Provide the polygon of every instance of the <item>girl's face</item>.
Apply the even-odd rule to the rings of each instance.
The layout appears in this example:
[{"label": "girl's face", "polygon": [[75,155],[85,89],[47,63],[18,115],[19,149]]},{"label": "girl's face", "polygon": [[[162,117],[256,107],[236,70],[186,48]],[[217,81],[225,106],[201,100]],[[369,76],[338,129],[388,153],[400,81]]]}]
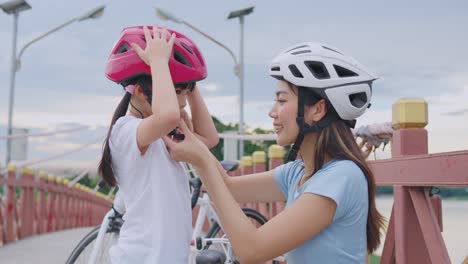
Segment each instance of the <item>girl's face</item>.
[{"label": "girl's face", "polygon": [[176,86],[176,93],[179,105],[180,110],[184,109],[187,104],[187,97],[190,92],[190,90],[189,89],[185,89],[177,88]]},{"label": "girl's face", "polygon": [[277,135],[277,143],[282,146],[290,144],[293,144],[299,132],[299,128],[296,122],[298,102],[297,90],[295,94],[292,89],[297,89],[295,88],[291,89],[285,81],[279,81],[276,92],[275,103],[269,113],[269,117],[273,118],[273,125]]}]

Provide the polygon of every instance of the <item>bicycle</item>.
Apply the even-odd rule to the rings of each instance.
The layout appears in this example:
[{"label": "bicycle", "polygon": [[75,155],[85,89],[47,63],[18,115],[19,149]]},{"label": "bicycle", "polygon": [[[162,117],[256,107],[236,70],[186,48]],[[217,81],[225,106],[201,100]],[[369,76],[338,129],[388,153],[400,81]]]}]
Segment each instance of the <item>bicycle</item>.
[{"label": "bicycle", "polygon": [[[208,263],[237,263],[228,239],[222,233],[222,227],[220,226],[218,218],[207,193],[201,190],[202,183],[199,177],[198,178],[190,168],[189,172],[191,176],[189,181],[192,192],[191,205],[193,210],[197,204],[201,205],[199,211],[193,232],[192,251],[190,258],[190,263],[195,263],[199,264]],[[70,255],[66,262],[67,264],[80,263],[110,263],[108,254],[110,247],[117,243],[118,236],[122,225],[124,221],[122,218],[125,212],[125,207],[122,196],[117,192],[111,209],[105,216],[101,225],[94,228],[79,242]],[[245,214],[255,222],[259,226],[266,223],[267,219],[257,211],[249,208],[242,208]],[[237,169],[239,163],[235,162],[223,161],[221,163],[224,169],[229,172]],[[202,228],[206,219],[209,219],[210,227],[204,238],[202,238]],[[206,239],[215,239],[216,243],[205,243],[203,248],[196,247],[196,241],[206,241]],[[217,249],[210,249],[210,245],[222,245]],[[222,237],[216,240],[217,235]],[[204,194],[200,198],[200,193]],[[277,263],[275,259],[272,263]]]}]

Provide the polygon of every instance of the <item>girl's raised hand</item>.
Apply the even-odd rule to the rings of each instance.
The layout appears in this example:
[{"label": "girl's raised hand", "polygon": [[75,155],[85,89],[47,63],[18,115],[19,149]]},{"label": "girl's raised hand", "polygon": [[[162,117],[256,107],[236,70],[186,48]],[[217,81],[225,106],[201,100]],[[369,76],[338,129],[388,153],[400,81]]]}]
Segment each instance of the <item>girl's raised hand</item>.
[{"label": "girl's raised hand", "polygon": [[167,64],[172,53],[172,48],[176,37],[174,33],[169,38],[169,34],[166,28],[161,29],[154,25],[153,28],[153,37],[152,37],[149,29],[145,26],[143,28],[146,42],[146,46],[144,50],[141,47],[134,43],[131,44],[132,47],[136,52],[139,56],[146,64],[151,65],[153,62],[160,61]]},{"label": "girl's raised hand", "polygon": [[184,120],[182,119],[179,125],[179,127],[185,136],[185,140],[176,142],[167,136],[163,137],[164,141],[172,159],[177,161],[181,161],[188,162],[194,165],[198,165],[211,154],[205,144],[196,137],[190,130]]}]

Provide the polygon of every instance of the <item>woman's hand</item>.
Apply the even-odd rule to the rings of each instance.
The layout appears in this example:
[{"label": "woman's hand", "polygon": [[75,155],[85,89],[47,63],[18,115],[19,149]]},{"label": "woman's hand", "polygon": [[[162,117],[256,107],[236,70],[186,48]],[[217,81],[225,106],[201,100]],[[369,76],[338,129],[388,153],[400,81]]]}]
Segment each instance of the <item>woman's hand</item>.
[{"label": "woman's hand", "polygon": [[[370,143],[366,141],[362,141],[359,145],[360,150],[361,149],[364,159],[367,159],[372,151],[374,150],[374,146]],[[366,147],[365,148],[365,149],[362,148]]]},{"label": "woman's hand", "polygon": [[144,50],[141,47],[134,43],[131,43],[132,48],[134,49],[139,56],[146,64],[151,65],[153,62],[160,61],[167,64],[172,54],[172,48],[176,37],[174,33],[169,38],[167,28],[161,29],[154,25],[153,28],[153,38],[151,35],[149,30],[145,25],[143,28],[146,42],[146,46]]},{"label": "woman's hand", "polygon": [[193,132],[194,132],[193,124],[188,114],[185,109],[184,109],[180,111],[180,114],[181,118],[185,123],[192,133]]},{"label": "woman's hand", "polygon": [[185,136],[185,139],[181,141],[175,141],[167,136],[163,137],[164,141],[172,159],[177,161],[181,161],[188,162],[196,166],[204,162],[211,154],[205,144],[201,141],[192,133],[183,119],[182,119],[179,127],[182,132]]}]

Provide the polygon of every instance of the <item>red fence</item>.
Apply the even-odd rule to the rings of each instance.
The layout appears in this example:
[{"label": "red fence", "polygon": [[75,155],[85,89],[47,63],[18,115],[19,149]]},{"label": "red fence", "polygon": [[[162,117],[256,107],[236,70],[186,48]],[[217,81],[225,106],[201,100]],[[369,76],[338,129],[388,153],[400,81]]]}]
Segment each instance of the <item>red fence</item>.
[{"label": "red fence", "polygon": [[[394,186],[394,204],[387,230],[386,238],[380,263],[451,263],[442,235],[443,227],[442,201],[440,196],[431,194],[432,186],[442,186],[461,187],[468,186],[468,150],[433,154],[428,154],[428,133],[424,128],[427,124],[427,105],[423,100],[415,99],[403,99],[393,105],[393,126],[395,130],[392,137],[392,159],[369,162],[376,178],[377,186]],[[235,175],[265,171],[265,152],[255,152],[252,157],[244,157],[241,161],[240,172],[234,172]],[[246,205],[261,211],[269,219],[283,209],[284,203]],[[269,150],[269,170],[283,164],[283,148],[274,144]]]},{"label": "red fence", "polygon": [[0,186],[5,187],[6,194],[0,204],[0,245],[12,242],[26,237],[65,229],[97,225],[101,222],[103,217],[110,207],[111,201],[102,195],[92,193],[92,190],[84,186],[78,184],[73,187],[68,187],[68,180],[41,172],[39,174],[38,180],[35,179],[35,171],[25,168],[17,178],[16,167],[12,165],[8,169],[7,178],[0,174]]}]

